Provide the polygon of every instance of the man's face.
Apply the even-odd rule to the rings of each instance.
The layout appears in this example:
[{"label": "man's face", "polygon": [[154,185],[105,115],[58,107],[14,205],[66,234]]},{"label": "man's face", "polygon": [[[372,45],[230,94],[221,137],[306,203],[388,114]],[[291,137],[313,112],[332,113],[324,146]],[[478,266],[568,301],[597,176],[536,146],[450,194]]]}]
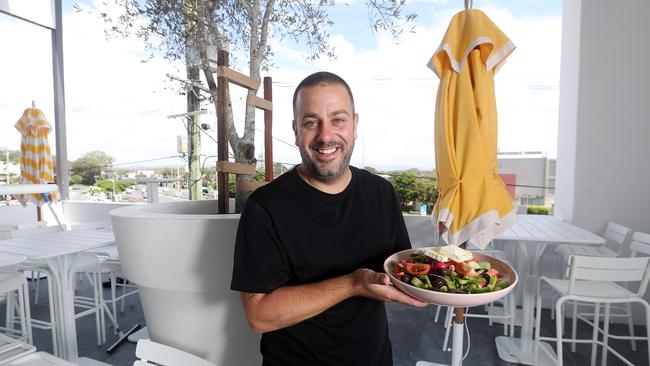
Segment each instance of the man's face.
[{"label": "man's face", "polygon": [[296,144],[300,151],[305,172],[315,179],[322,182],[331,182],[342,176],[348,168],[356,137],[356,128],[358,121],[358,116],[353,113],[352,103],[345,87],[339,84],[320,84],[315,86],[302,88],[297,96],[293,125],[296,138]]}]

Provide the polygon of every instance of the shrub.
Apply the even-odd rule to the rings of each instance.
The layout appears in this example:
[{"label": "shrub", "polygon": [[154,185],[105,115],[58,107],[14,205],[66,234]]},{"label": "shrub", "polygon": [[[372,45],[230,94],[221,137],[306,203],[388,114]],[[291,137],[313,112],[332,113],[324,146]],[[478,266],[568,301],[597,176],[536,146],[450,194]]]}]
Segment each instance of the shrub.
[{"label": "shrub", "polygon": [[536,215],[549,215],[550,211],[548,207],[542,206],[532,206],[532,205],[527,207],[527,214]]},{"label": "shrub", "polygon": [[83,180],[83,177],[80,175],[75,174],[70,177],[69,182],[72,185],[77,184],[81,184]]},{"label": "shrub", "polygon": [[[95,185],[101,188],[102,188],[103,191],[108,192],[112,192],[113,188],[113,181],[111,180],[97,180]],[[116,190],[118,194],[122,192],[127,188],[131,186],[135,185],[135,182],[125,181],[115,181],[115,190]]]}]

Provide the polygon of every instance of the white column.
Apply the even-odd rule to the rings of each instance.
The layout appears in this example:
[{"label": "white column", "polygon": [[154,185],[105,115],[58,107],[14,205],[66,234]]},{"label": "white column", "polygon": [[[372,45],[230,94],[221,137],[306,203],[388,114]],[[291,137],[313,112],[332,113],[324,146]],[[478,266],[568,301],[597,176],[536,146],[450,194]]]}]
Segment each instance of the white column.
[{"label": "white column", "polygon": [[650,74],[646,70],[650,62],[650,49],[647,45],[647,36],[650,32],[650,2],[643,0],[616,1],[600,0],[565,0],[563,10],[563,35],[558,144],[557,215],[591,231],[601,232],[608,221],[615,221],[635,229],[650,232],[650,222],[648,218],[650,170],[650,121],[647,116],[650,105]]}]

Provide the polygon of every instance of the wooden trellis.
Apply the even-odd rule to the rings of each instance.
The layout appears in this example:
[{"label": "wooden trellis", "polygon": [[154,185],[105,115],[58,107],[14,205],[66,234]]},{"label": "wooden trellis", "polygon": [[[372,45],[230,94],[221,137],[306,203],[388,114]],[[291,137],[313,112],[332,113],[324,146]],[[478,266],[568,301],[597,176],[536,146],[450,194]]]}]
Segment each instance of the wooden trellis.
[{"label": "wooden trellis", "polygon": [[[255,164],[242,164],[228,161],[228,127],[226,121],[226,110],[227,106],[226,91],[226,82],[232,83],[244,88],[257,92],[260,86],[260,81],[238,72],[229,68],[229,53],[219,49],[217,57],[217,67],[214,71],[217,75],[217,108],[218,160],[216,165],[217,175],[218,201],[218,213],[224,214],[229,212],[229,174],[235,174],[254,175],[256,168]],[[264,99],[252,94],[247,97],[247,104],[251,104],[260,109],[264,110],[265,178],[266,182],[238,182],[236,189],[240,191],[252,191],[269,181],[273,180],[272,135],[272,83],[270,77],[264,77]]]}]

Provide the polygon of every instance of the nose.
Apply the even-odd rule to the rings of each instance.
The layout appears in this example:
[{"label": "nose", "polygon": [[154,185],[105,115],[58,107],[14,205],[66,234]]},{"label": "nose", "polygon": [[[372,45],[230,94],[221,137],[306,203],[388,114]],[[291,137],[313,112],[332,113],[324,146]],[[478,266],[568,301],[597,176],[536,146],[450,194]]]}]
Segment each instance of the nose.
[{"label": "nose", "polygon": [[322,124],[321,122],[318,132],[318,137],[317,135],[318,142],[326,144],[333,140],[335,135],[334,132],[334,126],[331,124],[327,122],[323,122]]}]

